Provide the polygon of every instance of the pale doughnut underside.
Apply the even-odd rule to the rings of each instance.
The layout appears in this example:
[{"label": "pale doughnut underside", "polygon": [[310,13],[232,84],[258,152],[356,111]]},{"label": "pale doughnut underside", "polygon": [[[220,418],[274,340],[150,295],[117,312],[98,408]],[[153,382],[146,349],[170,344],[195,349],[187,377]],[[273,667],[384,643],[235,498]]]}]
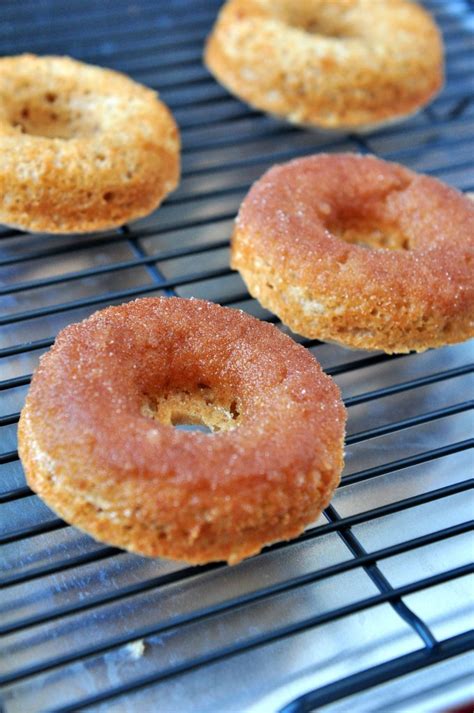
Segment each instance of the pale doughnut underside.
[{"label": "pale doughnut underside", "polygon": [[79,233],[112,228],[150,213],[178,183],[180,167],[180,143],[177,127],[170,112],[155,93],[117,72],[92,66],[64,57],[37,57],[32,54],[0,59],[0,150],[1,158],[0,181],[0,223],[32,232]]},{"label": "pale doughnut underside", "polygon": [[365,131],[392,123],[411,115],[433,99],[443,85],[443,47],[440,33],[430,15],[415,3],[404,0],[381,2],[370,0],[341,0],[335,3],[324,0],[228,0],[221,11],[207,43],[205,58],[208,68],[223,85],[253,106],[296,124],[332,129]]}]

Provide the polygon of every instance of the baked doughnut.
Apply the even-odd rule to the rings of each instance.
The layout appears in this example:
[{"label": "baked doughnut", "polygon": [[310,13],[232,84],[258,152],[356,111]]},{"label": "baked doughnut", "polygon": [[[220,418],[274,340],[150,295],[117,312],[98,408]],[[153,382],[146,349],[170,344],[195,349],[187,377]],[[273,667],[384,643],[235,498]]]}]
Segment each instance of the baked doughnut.
[{"label": "baked doughnut", "polygon": [[34,232],[66,233],[102,230],[115,227],[149,213],[176,187],[179,177],[179,137],[176,125],[169,111],[155,93],[117,72],[87,65],[66,57],[40,57],[27,54],[0,59],[0,223]]},{"label": "baked doughnut", "polygon": [[[84,321],[64,329],[34,375],[19,425],[19,450],[29,485],[62,517],[98,539],[147,556],[162,556],[197,564],[220,559],[233,563],[258,552],[266,544],[296,536],[319,515],[338,483],[342,467],[345,413],[336,384],[324,374],[312,355],[274,327],[238,311],[201,301],[176,298],[152,298],[106,309]],[[215,434],[175,429],[171,424],[205,423]]]},{"label": "baked doughnut", "polygon": [[413,2],[406,0],[228,0],[221,11],[207,44],[205,58],[208,68],[227,89],[257,108],[284,118],[293,123],[336,129],[366,130],[413,114],[432,99],[443,85],[443,48],[440,33],[429,14]]},{"label": "baked doughnut", "polygon": [[472,269],[474,254],[474,204],[456,190],[434,179],[373,157],[350,154],[320,154],[273,167],[253,186],[241,205],[233,236],[231,265],[239,270],[250,292],[294,331],[307,337],[337,342],[350,347],[383,350],[388,353],[419,351],[465,340],[474,335],[474,282]]}]

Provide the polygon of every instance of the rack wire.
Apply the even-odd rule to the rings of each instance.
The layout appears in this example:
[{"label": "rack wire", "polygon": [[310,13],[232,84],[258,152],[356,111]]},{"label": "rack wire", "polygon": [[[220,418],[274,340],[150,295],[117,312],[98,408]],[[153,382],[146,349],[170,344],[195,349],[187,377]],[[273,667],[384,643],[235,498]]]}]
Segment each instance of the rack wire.
[{"label": "rack wire", "polygon": [[25,51],[64,54],[119,69],[159,90],[180,124],[183,142],[183,179],[180,187],[155,214],[119,230],[85,236],[33,236],[9,229],[0,230],[0,365],[0,462],[1,636],[0,679],[4,712],[96,710],[231,711],[350,711],[424,709],[461,702],[472,695],[469,678],[472,668],[469,598],[472,594],[472,478],[472,345],[464,344],[416,355],[394,356],[353,351],[292,336],[311,350],[340,385],[349,413],[346,470],[331,507],[296,541],[276,544],[235,568],[214,564],[197,568],[162,560],[147,560],[95,542],[56,517],[26,486],[16,450],[16,425],[33,369],[60,329],[102,307],[146,295],[198,296],[242,309],[286,329],[248,295],[241,280],[228,266],[229,236],[236,211],[251,182],[273,163],[323,150],[370,152],[438,177],[466,191],[474,190],[472,159],[474,146],[474,12],[470,0],[425,2],[442,28],[447,51],[447,85],[434,104],[402,125],[361,137],[318,134],[284,125],[238,102],[212,79],[201,63],[202,46],[220,5],[216,0],[132,1],[69,0],[66,13],[60,0],[3,0],[0,21],[0,46],[3,54]]}]

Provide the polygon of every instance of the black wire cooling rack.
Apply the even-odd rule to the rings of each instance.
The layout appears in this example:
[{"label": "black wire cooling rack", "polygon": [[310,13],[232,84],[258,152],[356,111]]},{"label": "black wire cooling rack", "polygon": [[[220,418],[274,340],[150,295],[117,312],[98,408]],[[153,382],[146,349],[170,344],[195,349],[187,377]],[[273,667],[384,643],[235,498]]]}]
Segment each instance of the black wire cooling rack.
[{"label": "black wire cooling rack", "polygon": [[220,4],[214,0],[68,0],[3,0],[0,9],[0,49],[4,55],[25,51],[62,54],[120,69],[160,91],[180,125],[183,143],[183,179],[180,187],[154,215],[117,231],[87,236],[33,236],[5,229],[0,233],[1,417],[0,489],[1,631],[3,641],[0,672],[5,712],[96,710],[105,711],[311,711],[440,710],[469,699],[472,668],[469,600],[473,592],[471,579],[472,464],[470,403],[472,346],[465,344],[401,358],[353,351],[301,339],[339,384],[349,411],[346,468],[341,486],[323,516],[295,542],[277,544],[238,566],[211,565],[197,568],[162,560],[146,560],[97,543],[57,518],[26,486],[16,451],[16,424],[32,371],[60,328],[102,307],[144,295],[173,294],[202,297],[245,310],[279,324],[248,295],[239,277],[228,268],[228,247],[233,218],[248,187],[272,163],[323,150],[371,152],[438,177],[466,191],[474,190],[473,156],[474,146],[474,13],[469,0],[427,2],[442,27],[447,51],[447,85],[437,101],[408,122],[367,136],[319,134],[284,125],[238,102],[211,78],[201,63],[202,46]]}]

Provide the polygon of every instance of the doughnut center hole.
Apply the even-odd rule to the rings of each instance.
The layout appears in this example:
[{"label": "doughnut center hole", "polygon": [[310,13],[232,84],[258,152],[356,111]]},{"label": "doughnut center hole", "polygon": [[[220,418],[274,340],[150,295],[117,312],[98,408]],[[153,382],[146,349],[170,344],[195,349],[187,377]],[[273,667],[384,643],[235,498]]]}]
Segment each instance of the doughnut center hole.
[{"label": "doughnut center hole", "polygon": [[171,390],[157,396],[147,396],[142,408],[142,415],[181,430],[192,430],[210,434],[234,429],[239,425],[240,413],[236,399],[226,402],[217,397],[213,389],[206,385],[198,385],[190,390]]},{"label": "doughnut center hole", "polygon": [[335,23],[329,24],[317,18],[306,18],[303,22],[295,24],[291,23],[293,25],[311,35],[314,35],[331,39],[346,39],[355,35],[348,30],[348,29]]},{"label": "doughnut center hole", "polygon": [[367,219],[360,219],[362,220],[338,221],[332,222],[327,226],[330,232],[338,238],[350,244],[354,244],[372,250],[382,249],[389,250],[406,251],[410,249],[410,241],[408,236],[400,230],[399,226],[378,221],[371,221]]},{"label": "doughnut center hole", "polygon": [[310,34],[331,39],[344,39],[357,36],[353,22],[349,21],[345,11],[338,1],[318,4],[317,9],[308,8],[305,3],[295,2],[295,0],[275,0],[272,9],[278,18],[282,20],[285,24]]},{"label": "doughnut center hole", "polygon": [[11,125],[23,134],[45,138],[66,140],[81,136],[87,136],[96,132],[99,127],[90,109],[81,101],[64,100],[57,94],[51,91],[47,91],[39,94],[23,96],[24,92],[19,92],[19,96],[15,97],[9,108],[9,118]]}]

